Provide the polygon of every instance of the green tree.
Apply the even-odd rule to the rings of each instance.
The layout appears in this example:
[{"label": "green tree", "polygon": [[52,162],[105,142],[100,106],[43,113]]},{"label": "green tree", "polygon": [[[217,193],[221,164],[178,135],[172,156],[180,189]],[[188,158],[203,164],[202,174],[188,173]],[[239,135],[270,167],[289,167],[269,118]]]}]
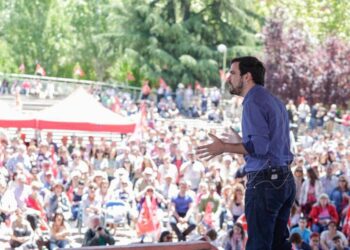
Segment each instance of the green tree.
[{"label": "green tree", "polygon": [[224,43],[228,48],[228,58],[236,55],[260,53],[261,44],[255,33],[260,30],[263,19],[252,12],[252,1],[224,0],[114,0],[85,1],[79,0],[34,0],[29,2],[24,0],[2,1],[0,3],[0,45],[7,50],[1,53],[7,62],[0,62],[0,70],[16,70],[21,63],[26,64],[26,73],[34,73],[36,63],[40,63],[45,69],[48,76],[72,77],[74,65],[78,62],[84,71],[86,79],[107,80],[113,78],[125,82],[130,71],[136,79],[130,83],[138,85],[144,77],[156,83],[161,76],[169,83],[174,85],[181,81],[185,83],[193,83],[197,80],[205,85],[220,83],[218,69],[222,67],[222,55],[217,50],[217,44]]},{"label": "green tree", "polygon": [[123,56],[117,59],[110,71],[113,76],[120,77],[119,80],[124,80],[128,71],[132,71],[135,75],[139,75],[141,79],[136,79],[137,83],[143,78],[149,79],[155,83],[161,77],[173,86],[179,82],[188,83],[193,83],[197,80],[205,85],[214,84],[219,84],[219,64],[222,60],[222,56],[217,50],[217,45],[224,42],[228,48],[228,58],[235,55],[250,53],[256,53],[259,49],[259,40],[255,35],[261,24],[255,15],[250,12],[247,5],[242,5],[240,1],[226,0],[190,1],[186,0],[178,1],[146,1],[132,0],[124,2],[115,8],[116,15],[113,21],[115,25],[114,29],[121,52]]},{"label": "green tree", "polygon": [[111,11],[112,5],[111,1],[107,0],[93,1],[76,1],[72,0],[67,9],[70,13],[73,38],[71,42],[73,49],[73,56],[75,61],[80,63],[86,74],[89,79],[105,80],[109,78],[108,71],[107,69],[112,65],[118,56],[116,52],[117,44],[115,41],[115,34],[110,34],[110,30],[109,26],[112,25],[110,21],[113,17],[114,13]]},{"label": "green tree", "polygon": [[340,38],[349,40],[350,36],[350,1],[344,0],[304,0],[300,1],[290,0],[256,0],[256,10],[262,15],[268,17],[272,16],[277,7],[285,12],[285,22],[287,26],[294,26],[298,23],[303,25],[305,29],[311,32],[311,35],[322,41],[324,41],[329,35],[335,35]]},{"label": "green tree", "polygon": [[58,67],[63,64],[65,60],[69,61],[71,58],[65,59],[65,55],[69,54],[66,44],[69,39],[68,25],[64,21],[66,20],[64,15],[63,4],[58,1],[47,0],[33,1],[28,5],[28,1],[20,0],[6,1],[1,5],[1,17],[3,21],[3,27],[2,40],[6,42],[7,46],[11,51],[11,55],[17,65],[24,63],[28,73],[34,73],[36,63],[41,63],[49,75],[56,75],[58,71]]}]

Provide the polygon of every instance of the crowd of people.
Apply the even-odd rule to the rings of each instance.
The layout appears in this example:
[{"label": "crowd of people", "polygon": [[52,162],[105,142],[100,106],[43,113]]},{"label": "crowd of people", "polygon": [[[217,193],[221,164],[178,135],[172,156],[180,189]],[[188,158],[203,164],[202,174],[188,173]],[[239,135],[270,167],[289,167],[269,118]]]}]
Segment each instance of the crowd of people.
[{"label": "crowd of people", "polygon": [[[219,105],[222,98],[220,91],[217,87],[209,88],[203,88],[199,86],[193,88],[190,83],[186,88],[184,84],[180,83],[174,92],[166,83],[160,85],[154,92],[146,81],[142,87],[143,88],[132,90],[122,87],[115,87],[96,85],[89,88],[89,92],[95,96],[103,105],[118,113],[129,116],[136,114],[138,111],[137,100],[147,100],[150,106],[156,110],[160,117],[165,118],[174,118],[180,115],[184,117],[192,118],[205,117],[207,120],[219,123],[223,121],[224,117],[224,111],[221,105]],[[31,96],[35,98],[46,99],[52,99],[58,96],[66,95],[71,93],[72,90],[69,86],[65,91],[62,86],[53,82],[46,82],[42,83],[40,80],[20,81],[16,80],[11,82],[5,78],[0,85],[0,95],[15,95],[19,100],[21,96]],[[22,106],[17,108],[21,110]]]},{"label": "crowd of people", "polygon": [[[77,227],[84,235],[82,246],[113,245],[120,226],[126,227],[135,232],[134,242],[160,242],[205,240],[222,249],[244,249],[247,238],[244,205],[245,185],[244,156],[226,154],[206,162],[197,158],[195,148],[209,142],[208,131],[215,134],[224,133],[228,139],[232,129],[240,132],[239,97],[231,106],[230,125],[217,132],[205,120],[202,127],[193,127],[187,122],[179,124],[174,121],[180,116],[196,118],[195,113],[209,117],[208,110],[221,110],[213,121],[222,121],[225,117],[217,89],[211,90],[213,94],[208,96],[206,91],[194,91],[179,84],[175,95],[166,89],[157,89],[157,100],[148,102],[150,92],[145,86],[141,92],[141,99],[148,103],[147,124],[138,134],[123,136],[120,142],[91,136],[84,138],[73,135],[64,136],[58,140],[52,132],[47,132],[43,138],[26,138],[19,129],[14,138],[2,137],[0,148],[0,214],[1,232],[11,231],[10,244],[12,248],[21,247],[25,249],[47,248],[52,249],[68,247],[75,244],[71,240],[71,227]],[[347,249],[350,232],[350,141],[347,136],[350,129],[350,111],[340,111],[334,104],[327,110],[323,105],[317,104],[310,106],[304,98],[297,106],[291,101],[287,105],[292,130],[294,161],[291,165],[297,187],[297,194],[290,217],[290,239],[295,249]],[[103,104],[114,111],[129,115],[139,112],[140,106],[127,94],[120,94],[110,89],[104,91],[91,89],[91,93],[98,97]]]}]

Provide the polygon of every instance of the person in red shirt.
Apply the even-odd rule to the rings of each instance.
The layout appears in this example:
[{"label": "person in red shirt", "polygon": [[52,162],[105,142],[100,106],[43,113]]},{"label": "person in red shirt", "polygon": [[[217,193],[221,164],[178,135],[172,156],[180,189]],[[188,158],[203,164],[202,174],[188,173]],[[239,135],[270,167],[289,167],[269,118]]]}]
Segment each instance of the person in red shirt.
[{"label": "person in red shirt", "polygon": [[350,132],[350,110],[347,110],[345,114],[342,117],[342,119],[343,131],[346,136],[348,136]]},{"label": "person in red shirt", "polygon": [[327,226],[330,221],[335,221],[337,224],[339,220],[339,217],[336,210],[336,207],[329,202],[329,198],[327,194],[323,193],[322,195],[321,193],[319,200],[312,208],[309,216],[312,220],[312,226],[311,228],[313,232],[317,232],[320,233],[328,228],[327,227]]},{"label": "person in red shirt", "polygon": [[41,183],[37,181],[32,181],[31,186],[32,191],[25,201],[27,208],[26,210],[27,218],[31,225],[33,229],[36,229],[39,224],[41,230],[46,230],[49,228],[46,222],[46,213],[44,207],[44,202],[39,192],[42,187]]}]

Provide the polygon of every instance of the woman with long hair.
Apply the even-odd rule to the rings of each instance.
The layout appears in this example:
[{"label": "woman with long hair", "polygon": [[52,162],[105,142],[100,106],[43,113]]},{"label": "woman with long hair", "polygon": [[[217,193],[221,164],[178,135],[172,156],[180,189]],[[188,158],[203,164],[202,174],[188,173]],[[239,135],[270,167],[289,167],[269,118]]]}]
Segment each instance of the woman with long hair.
[{"label": "woman with long hair", "polygon": [[[296,186],[296,200],[299,206],[300,202],[300,194],[302,185],[305,180],[303,171],[303,167],[301,166],[297,166],[294,171],[293,173]],[[302,159],[301,161],[303,161]]]},{"label": "woman with long hair", "polygon": [[93,168],[93,170],[103,170],[107,168],[109,163],[108,157],[105,155],[104,150],[102,147],[100,147],[95,150],[95,151],[92,158],[91,157],[90,163]]},{"label": "woman with long hair", "polygon": [[338,215],[342,218],[344,218],[347,212],[349,204],[350,198],[350,190],[347,178],[343,175],[339,177],[338,181],[338,185],[332,192],[330,196],[330,200],[333,202],[337,209]]},{"label": "woman with long hair", "polygon": [[[111,182],[115,177],[114,178],[115,171],[117,168],[117,163],[116,159],[117,155],[117,151],[116,147],[111,147],[108,152],[107,159],[108,157],[108,166],[105,170],[107,174],[108,178],[108,181]],[[107,154],[107,152],[104,153]]]},{"label": "woman with long hair", "polygon": [[317,232],[320,233],[326,229],[327,229],[328,224],[330,221],[334,221],[336,223],[340,222],[339,221],[339,217],[337,213],[336,209],[334,205],[330,203],[329,198],[327,194],[323,193],[318,200],[317,204],[314,205],[310,213],[309,218],[312,219],[312,226],[311,228],[313,232]]},{"label": "woman with long hair", "polygon": [[303,183],[301,187],[299,201],[302,208],[302,212],[306,215],[310,213],[312,206],[316,203],[323,191],[323,189],[320,181],[316,173],[313,168],[308,168],[307,171],[307,178]]},{"label": "woman with long hair", "polygon": [[244,203],[244,189],[243,185],[238,183],[233,187],[232,198],[229,208],[233,217],[233,222],[235,223],[240,216],[244,213],[245,204]]},{"label": "woman with long hair", "polygon": [[98,196],[99,196],[101,200],[101,204],[103,205],[107,202],[108,202],[110,197],[109,188],[109,183],[107,179],[103,179],[99,186]]},{"label": "woman with long hair", "polygon": [[245,234],[242,224],[236,222],[233,228],[229,233],[229,238],[225,245],[225,250],[243,250],[245,249],[246,241],[247,240]]},{"label": "woman with long hair", "polygon": [[71,159],[67,148],[63,146],[61,146],[58,151],[58,159],[57,164],[58,166],[63,165],[67,167],[68,167],[69,161],[71,161]]},{"label": "woman with long hair", "polygon": [[343,246],[348,246],[348,241],[345,236],[342,232],[337,230],[337,223],[334,221],[330,221],[328,224],[328,230],[323,231],[321,234],[321,243],[322,249],[347,249],[345,248],[337,248],[335,244],[334,239],[335,237],[339,238],[342,243],[340,244]]},{"label": "woman with long hair", "polygon": [[50,250],[54,250],[60,248],[64,248],[68,247],[68,238],[70,234],[69,229],[67,225],[64,221],[64,215],[60,213],[56,213],[53,218],[53,221],[50,232]]}]

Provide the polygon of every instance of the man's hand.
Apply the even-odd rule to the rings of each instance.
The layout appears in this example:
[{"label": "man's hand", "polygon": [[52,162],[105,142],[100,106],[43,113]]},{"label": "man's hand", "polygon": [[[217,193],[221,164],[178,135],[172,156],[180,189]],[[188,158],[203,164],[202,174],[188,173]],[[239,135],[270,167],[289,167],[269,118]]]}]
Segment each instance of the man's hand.
[{"label": "man's hand", "polygon": [[224,133],[222,134],[224,138],[223,139],[224,142],[233,144],[242,143],[242,139],[240,135],[232,128],[230,126],[231,133]]},{"label": "man's hand", "polygon": [[224,153],[224,142],[213,134],[207,134],[212,138],[213,142],[213,143],[201,146],[196,149],[196,153],[198,154],[198,157],[207,161],[208,161],[217,156],[223,153]]},{"label": "man's hand", "polygon": [[180,217],[179,220],[180,224],[183,224],[187,222],[187,220],[186,220],[182,217]]}]

